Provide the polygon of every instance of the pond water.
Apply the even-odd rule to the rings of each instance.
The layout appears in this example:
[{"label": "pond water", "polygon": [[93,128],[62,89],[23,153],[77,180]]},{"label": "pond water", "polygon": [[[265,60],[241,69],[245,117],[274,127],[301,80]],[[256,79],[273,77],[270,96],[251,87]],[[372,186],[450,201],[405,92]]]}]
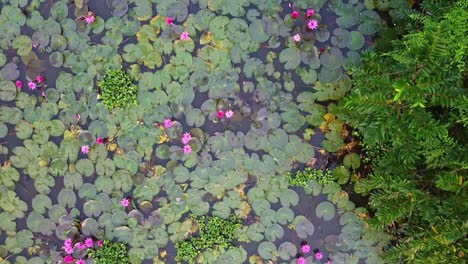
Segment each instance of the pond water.
[{"label": "pond water", "polygon": [[[321,185],[313,179],[304,187],[291,186],[284,175],[310,166],[316,169],[329,169],[340,183],[345,184],[361,163],[346,149],[348,129],[333,114],[334,105],[350,88],[350,80],[344,71],[344,66],[359,63],[359,56],[368,46],[381,21],[373,7],[356,0],[301,0],[297,1],[263,0],[160,0],[43,1],[11,0],[0,3],[0,27],[4,33],[0,39],[0,173],[0,258],[9,263],[62,263],[66,255],[61,246],[68,236],[78,241],[80,235],[122,242],[127,245],[131,263],[177,263],[174,242],[190,238],[191,226],[186,224],[190,214],[226,217],[233,213],[242,220],[242,226],[233,242],[235,249],[203,252],[198,257],[206,263],[297,263],[301,244],[305,242],[322,253],[324,258],[316,260],[311,253],[303,254],[308,263],[380,263],[378,255],[388,237],[369,228],[363,220],[367,213],[364,208],[355,208],[366,204],[348,186],[341,187],[338,183]],[[138,87],[136,104],[124,109],[106,109],[99,86],[108,68],[118,68],[120,64]],[[342,166],[335,161],[340,154],[351,161]],[[181,139],[188,131],[193,139],[182,145]],[[129,207],[120,205],[123,198],[131,200]],[[307,29],[310,21],[317,22],[318,28]],[[84,16],[96,18],[92,23],[85,23]],[[73,257],[83,258],[82,252],[74,250]],[[183,148],[189,146],[192,152],[184,155]],[[84,145],[89,146],[89,153],[81,153]],[[181,39],[182,32],[188,32],[188,39]],[[173,26],[167,23],[168,16],[174,19]],[[162,125],[169,118],[173,125]],[[32,82],[38,89],[28,89]],[[79,230],[72,222],[78,220]]]}]

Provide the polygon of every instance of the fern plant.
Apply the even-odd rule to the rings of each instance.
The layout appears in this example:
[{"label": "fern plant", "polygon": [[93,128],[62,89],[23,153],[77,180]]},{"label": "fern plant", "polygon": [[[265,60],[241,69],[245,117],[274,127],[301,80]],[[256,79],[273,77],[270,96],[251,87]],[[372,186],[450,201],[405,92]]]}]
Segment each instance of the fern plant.
[{"label": "fern plant", "polygon": [[411,23],[403,34],[394,39],[395,34],[388,34],[391,28],[386,29],[388,36],[392,36],[385,47],[377,46],[375,50],[363,55],[363,65],[349,70],[353,80],[353,88],[340,104],[341,119],[358,129],[366,145],[379,151],[380,155],[372,160],[373,172],[368,179],[362,179],[355,184],[356,191],[370,195],[369,203],[376,213],[369,221],[374,226],[389,230],[397,223],[404,235],[393,249],[385,253],[391,263],[407,262],[414,263],[461,263],[465,261],[468,209],[465,205],[468,198],[467,191],[468,159],[466,130],[468,117],[467,60],[468,42],[466,37],[468,32],[468,22],[467,1],[422,1],[420,11],[412,10],[406,19]]}]

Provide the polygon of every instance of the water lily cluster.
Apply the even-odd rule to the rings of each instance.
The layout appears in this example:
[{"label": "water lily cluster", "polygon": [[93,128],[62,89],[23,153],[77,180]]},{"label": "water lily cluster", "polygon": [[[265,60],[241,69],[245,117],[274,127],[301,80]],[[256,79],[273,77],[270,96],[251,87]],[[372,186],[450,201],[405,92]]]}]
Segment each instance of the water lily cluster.
[{"label": "water lily cluster", "polygon": [[[319,25],[316,15],[314,17],[315,11],[314,9],[308,9],[305,14],[306,30],[308,31],[312,31],[317,29]],[[300,14],[301,13],[297,10],[293,10],[291,14],[291,18],[295,20],[299,18]],[[300,33],[296,33],[298,34],[293,35],[293,41],[298,42],[300,42],[302,38]]]},{"label": "water lily cluster", "polygon": [[[81,152],[86,155],[88,154],[90,150],[90,146],[88,145],[85,145],[81,146]],[[96,144],[102,144],[104,143],[104,139],[102,138],[97,138],[96,140]]]},{"label": "water lily cluster", "polygon": [[[38,86],[44,82],[44,77],[42,75],[38,75],[35,80],[32,80],[28,82],[28,88],[31,90],[36,90]],[[20,80],[16,80],[15,84],[18,89],[21,89],[23,86],[23,82]]]},{"label": "water lily cluster", "polygon": [[[189,40],[189,33],[187,31],[183,31],[180,35],[180,40],[184,41]],[[170,16],[166,18],[166,24],[170,26],[174,26],[175,25],[174,23],[174,19]]]},{"label": "water lily cluster", "polygon": [[72,239],[70,238],[66,239],[63,244],[62,248],[66,254],[66,255],[67,256],[63,257],[63,263],[67,263],[85,264],[86,260],[85,258],[79,259],[75,259],[72,255],[75,251],[76,250],[85,250],[92,249],[96,247],[100,247],[103,246],[103,241],[101,240],[94,241],[92,237],[87,237],[83,241],[79,241],[74,243]]},{"label": "water lily cluster", "polygon": [[[311,248],[309,244],[305,241],[304,240],[301,244],[301,253],[298,255],[297,260],[297,264],[306,264],[307,262],[306,257],[305,259],[306,254],[312,253],[311,252]],[[316,261],[321,261],[323,258],[323,253],[317,248],[312,251],[312,252]],[[329,258],[328,258],[326,263],[328,264],[332,264],[332,260]]]}]

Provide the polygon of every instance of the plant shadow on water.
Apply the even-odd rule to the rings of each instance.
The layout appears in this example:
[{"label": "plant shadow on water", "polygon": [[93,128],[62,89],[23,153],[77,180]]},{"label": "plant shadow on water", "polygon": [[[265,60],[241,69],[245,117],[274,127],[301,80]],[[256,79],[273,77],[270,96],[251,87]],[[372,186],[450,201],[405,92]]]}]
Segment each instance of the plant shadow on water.
[{"label": "plant shadow on water", "polygon": [[[244,5],[245,15],[232,15],[226,10],[222,11],[226,20],[240,23],[222,30],[202,20],[196,27],[193,16],[187,19],[164,0],[160,11],[154,4],[148,19],[134,23],[144,0],[125,7],[126,0],[89,1],[81,10],[74,7],[82,1],[53,3],[47,0],[39,6],[39,14],[31,12],[28,17],[40,16],[61,22],[50,25],[54,35],[53,47],[33,49],[39,61],[44,61],[46,81],[41,88],[33,91],[24,88],[19,93],[24,101],[37,98],[37,108],[29,107],[27,103],[0,99],[2,108],[19,106],[25,114],[16,121],[0,119],[0,125],[6,123],[8,135],[1,139],[10,152],[0,155],[2,164],[12,159],[10,166],[18,168],[19,177],[13,190],[29,206],[22,217],[15,218],[16,230],[28,230],[38,225],[28,217],[34,215],[43,224],[53,218],[51,211],[37,209],[38,193],[47,194],[51,204],[72,214],[81,221],[99,217],[99,231],[93,231],[92,236],[103,238],[104,231],[109,239],[120,240],[133,246],[128,253],[142,263],[150,263],[159,256],[167,263],[174,263],[177,252],[171,237],[179,237],[180,224],[192,213],[226,216],[226,212],[244,214],[244,229],[240,232],[245,241],[254,230],[257,236],[250,242],[233,241],[235,245],[243,248],[247,256],[243,262],[249,263],[248,257],[261,255],[263,262],[288,263],[296,259],[287,250],[278,253],[280,245],[290,242],[299,249],[303,240],[323,252],[324,260],[332,256],[330,250],[347,252],[342,262],[359,250],[359,264],[367,258],[376,258],[371,250],[332,248],[325,238],[342,234],[344,211],[350,212],[352,206],[337,198],[341,190],[336,184],[325,192],[313,182],[307,187],[288,187],[283,174],[288,171],[302,170],[314,159],[314,168],[328,169],[329,152],[323,140],[333,141],[328,133],[318,128],[323,121],[328,103],[340,97],[328,94],[314,95],[317,81],[337,83],[346,79],[342,66],[347,58],[351,62],[366,45],[359,42],[372,34],[364,36],[352,25],[356,43],[345,43],[329,38],[336,26],[336,9],[348,10],[342,6],[317,2],[324,34],[329,36],[315,42],[318,34],[298,27],[306,22],[304,15],[294,22],[289,16],[293,9],[308,9],[303,0],[291,9],[285,0],[278,7]],[[119,59],[107,57],[105,66],[115,67],[118,61],[133,77],[138,76],[141,93],[138,98],[140,105],[125,111],[117,110],[107,112],[97,100],[97,81],[103,74],[101,66],[91,58],[79,58],[94,46],[104,49],[106,43],[111,51],[122,55]],[[147,32],[122,36],[114,32],[116,25],[133,34],[148,25],[162,39],[160,45],[170,46],[171,52],[157,50],[162,67],[155,67],[141,53],[139,58],[133,58],[130,49],[145,42],[144,37],[150,38],[156,48],[158,39],[146,36]],[[224,30],[246,23],[242,33],[249,37],[252,46],[241,52],[240,43],[223,43],[215,39],[202,44],[202,36],[228,35]],[[199,126],[205,138],[199,144],[202,152],[185,156],[181,152],[180,135]],[[172,42],[183,43],[175,38],[186,27],[195,33],[193,48],[177,52],[193,58],[176,58]],[[165,66],[181,69],[198,57],[196,71],[208,79],[207,85],[198,83],[192,68],[186,70],[188,78],[176,72],[162,73]],[[190,15],[220,17],[193,1],[179,1],[173,5],[185,7]],[[52,183],[27,170],[20,158],[32,163],[47,162],[34,169],[53,168]],[[59,251],[63,242],[55,233],[45,235],[36,230],[33,238],[43,240],[51,250]],[[35,71],[43,67],[42,62],[33,67],[18,63],[19,79],[25,81],[37,78]],[[98,16],[95,23],[104,29],[94,35],[81,18],[89,10]],[[181,131],[173,134],[156,128],[167,117],[179,124]],[[64,125],[59,136],[50,128],[45,135],[41,134],[41,123],[52,126],[49,120],[60,120]],[[172,28],[166,29],[161,13],[184,17]],[[92,133],[90,141],[79,141],[73,130],[77,126]],[[314,41],[301,43],[292,42],[289,27]],[[158,92],[168,99],[163,103],[146,102],[145,97]],[[168,222],[145,226],[142,222],[151,216],[158,217]],[[216,117],[216,110],[234,110],[232,119]],[[143,85],[145,72],[164,80]],[[36,153],[36,140],[41,147],[49,142],[59,147]],[[30,36],[39,31],[31,26],[23,26],[20,33]],[[112,140],[102,145],[94,144],[95,138],[105,137],[112,133]],[[360,239],[348,234],[337,240],[354,244]],[[31,153],[23,157],[15,157],[26,153],[14,148],[24,146],[27,139]],[[299,238],[294,226],[311,227],[316,230],[307,230]],[[118,202],[123,197],[128,197],[133,204],[123,209]],[[80,154],[79,148],[85,142],[91,146],[90,154]],[[12,48],[3,52],[8,63],[16,56]],[[309,140],[303,138],[305,128],[312,128],[315,133]],[[129,227],[129,212],[142,220]],[[7,234],[0,229],[0,246],[7,244]],[[155,139],[167,132],[170,139],[159,144]],[[338,31],[335,37],[347,39],[350,33]],[[231,48],[239,50],[240,56],[222,52]],[[240,252],[224,254],[225,261],[234,258]],[[27,245],[18,252],[18,256],[28,256]],[[361,231],[357,218],[348,217],[355,227]],[[134,234],[143,234],[151,238],[138,240]],[[89,204],[97,201],[103,204],[97,209]],[[66,147],[73,144],[75,158]],[[336,209],[334,204],[340,201],[344,210]],[[45,259],[48,251],[35,251]],[[63,190],[72,190],[73,198],[68,197]],[[178,203],[188,207],[175,212]],[[52,165],[61,161],[65,155],[63,167]],[[122,3],[123,10],[109,8]],[[121,228],[118,235],[107,229]],[[89,40],[89,44],[79,43],[80,38]],[[156,165],[168,171],[157,172]],[[165,238],[160,241],[151,231]],[[96,52],[86,56],[105,56]],[[69,199],[74,201],[71,209],[68,204]],[[54,230],[59,219],[53,219]],[[207,209],[196,204],[209,204]],[[37,184],[42,184],[41,191],[37,191]],[[109,25],[104,26],[105,21],[114,21]],[[214,62],[218,68],[209,69]],[[66,51],[67,41],[72,48]],[[212,7],[219,12],[223,7]],[[316,150],[327,150],[325,155]],[[136,23],[139,29],[130,29]],[[182,26],[181,22],[191,20]]]}]

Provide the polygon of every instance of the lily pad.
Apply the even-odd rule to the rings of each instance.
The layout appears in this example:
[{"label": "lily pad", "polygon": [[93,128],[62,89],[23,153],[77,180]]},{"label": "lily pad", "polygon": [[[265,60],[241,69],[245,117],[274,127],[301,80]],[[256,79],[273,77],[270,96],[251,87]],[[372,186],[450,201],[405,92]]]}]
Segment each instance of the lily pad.
[{"label": "lily pad", "polygon": [[286,70],[295,69],[301,62],[301,56],[300,51],[296,48],[289,48],[282,50],[279,56],[279,61],[286,64],[284,66]]},{"label": "lily pad", "polygon": [[279,256],[284,260],[289,260],[294,257],[295,257],[298,251],[296,246],[292,243],[287,241],[288,242],[284,242],[279,246],[278,250],[279,252]]},{"label": "lily pad", "polygon": [[17,93],[15,85],[13,82],[5,80],[1,81],[0,82],[0,99],[4,101],[11,101],[15,99]]},{"label": "lily pad", "polygon": [[299,238],[305,239],[309,236],[313,235],[314,231],[314,226],[310,221],[306,219],[303,219],[295,225],[295,231]]},{"label": "lily pad", "polygon": [[316,213],[317,217],[322,218],[326,221],[329,221],[335,217],[335,206],[331,203],[327,201],[325,201],[321,203],[316,207]]}]

